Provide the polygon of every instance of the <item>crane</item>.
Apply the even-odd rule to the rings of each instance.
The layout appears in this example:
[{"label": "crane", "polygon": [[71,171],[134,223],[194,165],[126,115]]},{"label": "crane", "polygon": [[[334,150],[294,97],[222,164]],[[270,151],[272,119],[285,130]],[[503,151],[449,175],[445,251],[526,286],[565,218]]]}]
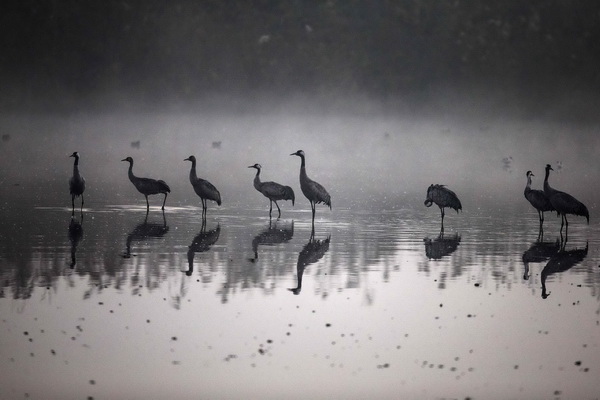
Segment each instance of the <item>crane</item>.
[{"label": "crane", "polygon": [[312,212],[312,222],[314,227],[315,210],[316,204],[323,203],[331,208],[331,197],[324,187],[317,182],[313,181],[307,176],[305,166],[305,154],[303,150],[299,150],[296,152],[289,155],[297,155],[301,158],[300,177],[299,176],[301,190],[310,203]]},{"label": "crane", "polygon": [[295,194],[290,186],[285,186],[275,182],[270,181],[268,182],[261,182],[260,178],[260,174],[262,166],[259,164],[255,164],[247,168],[255,168],[257,171],[254,181],[254,188],[270,200],[270,206],[269,215],[271,218],[273,201],[276,205],[278,210],[278,219],[281,215],[280,208],[277,203],[277,200],[291,200],[293,206],[295,201]]},{"label": "crane", "polygon": [[145,178],[137,177],[133,174],[132,170],[134,162],[132,157],[126,157],[123,161],[129,162],[129,166],[128,175],[130,180],[139,192],[145,195],[147,206],[147,214],[149,211],[149,207],[148,196],[161,193],[165,195],[164,198],[163,204],[161,209],[164,210],[165,205],[167,196],[170,191],[169,186],[162,180],[157,180],[150,178]]},{"label": "crane", "polygon": [[433,184],[429,186],[424,204],[426,207],[430,207],[434,203],[439,206],[441,213],[441,231],[444,232],[444,223],[445,209],[446,207],[454,209],[457,213],[463,208],[460,201],[455,193],[443,185],[437,184]]},{"label": "crane", "polygon": [[566,233],[568,233],[568,225],[567,214],[571,214],[579,216],[585,216],[589,225],[589,213],[587,208],[585,205],[569,194],[552,188],[549,184],[548,181],[550,171],[553,170],[550,164],[547,164],[545,170],[544,189],[544,193],[548,198],[552,206],[561,217],[561,225],[560,232],[562,233],[563,226],[566,225]]},{"label": "crane", "polygon": [[539,218],[540,226],[540,231],[543,225],[544,219],[544,211],[554,211],[554,208],[547,197],[542,190],[537,190],[531,189],[531,184],[532,182],[531,177],[535,176],[531,171],[527,171],[526,175],[527,179],[527,183],[524,192],[525,197],[533,207],[537,210]]},{"label": "crane", "polygon": [[206,180],[197,177],[196,170],[196,157],[192,155],[187,158],[183,161],[191,161],[192,164],[189,175],[189,179],[197,195],[201,198],[202,206],[202,218],[205,219],[207,210],[207,200],[211,200],[216,202],[220,207],[221,203],[221,197],[219,192],[213,184]]},{"label": "crane", "polygon": [[75,198],[81,196],[81,213],[84,203],[84,199],[83,194],[85,190],[85,181],[84,177],[80,174],[78,165],[80,156],[78,152],[74,152],[68,157],[74,157],[73,174],[69,181],[69,186],[70,192],[72,199],[72,214],[74,214],[74,204]]}]

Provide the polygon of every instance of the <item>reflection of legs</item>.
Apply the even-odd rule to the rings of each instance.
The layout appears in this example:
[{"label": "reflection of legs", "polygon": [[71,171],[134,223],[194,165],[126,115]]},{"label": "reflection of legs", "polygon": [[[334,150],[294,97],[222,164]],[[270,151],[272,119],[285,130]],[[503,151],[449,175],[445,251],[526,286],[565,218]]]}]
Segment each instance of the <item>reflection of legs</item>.
[{"label": "reflection of legs", "polygon": [[162,207],[162,209],[163,211],[165,206],[167,195],[167,193],[165,193],[164,199]]}]

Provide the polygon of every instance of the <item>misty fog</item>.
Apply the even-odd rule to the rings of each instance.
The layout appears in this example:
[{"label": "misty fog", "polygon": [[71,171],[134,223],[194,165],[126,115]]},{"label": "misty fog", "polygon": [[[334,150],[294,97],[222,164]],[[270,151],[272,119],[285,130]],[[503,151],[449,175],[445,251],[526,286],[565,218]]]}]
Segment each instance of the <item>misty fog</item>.
[{"label": "misty fog", "polygon": [[[444,183],[458,193],[466,210],[483,199],[522,206],[527,204],[522,197],[527,169],[535,172],[533,186],[541,189],[545,163],[553,164],[557,171],[551,177],[552,186],[574,193],[594,210],[597,197],[592,182],[597,182],[600,168],[594,159],[600,145],[594,126],[569,124],[552,121],[472,117],[469,113],[423,117],[338,113],[334,114],[296,113],[291,109],[278,112],[242,113],[213,112],[148,114],[130,113],[59,115],[28,115],[6,116],[2,119],[3,132],[10,134],[10,140],[1,143],[1,181],[6,191],[34,196],[38,205],[68,203],[67,181],[72,171],[72,158],[67,157],[74,151],[81,153],[80,169],[88,183],[87,204],[144,201],[127,179],[127,164],[119,160],[132,155],[135,175],[164,179],[172,188],[167,205],[199,206],[199,201],[188,181],[190,163],[182,160],[190,155],[198,157],[198,175],[214,183],[221,192],[225,205],[261,204],[264,199],[251,186],[255,171],[246,167],[259,162],[263,167],[261,178],[290,185],[300,194],[298,180],[300,160],[289,155],[299,149],[305,150],[308,175],[324,185],[331,194],[334,207],[420,207],[428,184]],[[308,202],[299,197],[299,207],[308,207]],[[138,149],[131,145],[140,141]]]}]

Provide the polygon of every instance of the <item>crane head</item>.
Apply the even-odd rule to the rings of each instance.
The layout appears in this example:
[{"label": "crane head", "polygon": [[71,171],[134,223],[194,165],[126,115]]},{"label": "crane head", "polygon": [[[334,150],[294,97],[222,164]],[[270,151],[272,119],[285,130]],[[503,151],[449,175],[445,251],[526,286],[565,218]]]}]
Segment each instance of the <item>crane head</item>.
[{"label": "crane head", "polygon": [[79,158],[79,156],[78,152],[74,152],[68,157],[72,157]]},{"label": "crane head", "polygon": [[528,170],[530,171],[527,171],[526,175],[527,177],[532,176],[536,176],[531,172],[533,171]]},{"label": "crane head", "polygon": [[248,166],[248,168],[254,168],[258,170],[259,170],[263,167],[259,164],[257,163],[251,166]]},{"label": "crane head", "polygon": [[546,166],[546,170],[553,170],[553,169],[550,164],[547,164]]},{"label": "crane head", "polygon": [[195,162],[196,160],[195,156],[191,155],[187,158],[183,160],[186,161],[188,161]]},{"label": "crane head", "polygon": [[127,158],[120,160],[122,161],[126,161],[132,164],[133,162],[133,161],[132,157],[125,157]]},{"label": "crane head", "polygon": [[304,157],[304,155],[305,155],[303,150],[299,150],[296,152],[289,155],[294,155],[302,157]]}]

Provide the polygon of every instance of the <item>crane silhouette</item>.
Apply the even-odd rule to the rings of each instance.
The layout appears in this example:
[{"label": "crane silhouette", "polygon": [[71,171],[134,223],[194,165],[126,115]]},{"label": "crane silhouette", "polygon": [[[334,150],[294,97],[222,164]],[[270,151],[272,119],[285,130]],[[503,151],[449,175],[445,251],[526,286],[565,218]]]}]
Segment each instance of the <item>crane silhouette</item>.
[{"label": "crane silhouette", "polygon": [[272,224],[270,219],[268,228],[262,231],[257,235],[256,235],[252,241],[252,249],[254,253],[254,258],[250,258],[249,261],[255,263],[258,259],[258,249],[259,245],[274,245],[289,242],[293,238],[294,232],[294,221],[292,221],[291,226],[277,227],[277,224]]},{"label": "crane silhouette", "polygon": [[297,287],[287,289],[295,295],[301,294],[302,287],[302,283],[304,271],[307,266],[316,262],[323,258],[329,249],[329,247],[331,236],[328,236],[327,239],[315,240],[313,232],[311,235],[309,241],[303,248],[298,255],[297,268]]},{"label": "crane silhouette", "polygon": [[211,200],[216,202],[220,207],[221,203],[221,197],[219,192],[213,184],[206,180],[197,177],[196,170],[196,157],[192,155],[187,158],[183,161],[191,161],[192,164],[189,175],[189,179],[197,195],[201,198],[202,206],[202,218],[205,219],[207,210],[207,200]]},{"label": "crane silhouette", "polygon": [[444,232],[444,223],[445,209],[446,207],[454,209],[457,213],[463,208],[460,201],[454,192],[442,185],[438,184],[431,184],[428,189],[424,203],[425,207],[430,207],[434,203],[439,206],[441,213],[441,231]]},{"label": "crane silhouette", "polygon": [[428,238],[423,239],[425,247],[425,251],[426,255],[429,260],[440,260],[444,257],[449,255],[456,251],[460,243],[461,239],[457,232],[454,236],[449,237],[445,237],[443,233],[440,233],[438,237],[434,239]]},{"label": "crane silhouette", "polygon": [[163,223],[148,222],[148,213],[147,213],[143,222],[135,226],[133,230],[127,235],[126,242],[126,250],[122,257],[127,258],[131,258],[131,251],[132,243],[137,242],[143,242],[147,244],[150,239],[159,239],[168,233],[169,229],[164,212],[163,213]]},{"label": "crane silhouette", "polygon": [[193,263],[194,261],[195,253],[199,253],[206,252],[218,241],[220,234],[220,225],[218,224],[216,228],[208,231],[206,229],[206,222],[207,221],[203,220],[200,232],[193,238],[192,243],[188,247],[187,257],[188,261],[188,270],[184,272],[188,276],[192,276],[194,269]]},{"label": "crane silhouette", "polygon": [[78,165],[80,156],[79,156],[78,152],[74,152],[68,157],[74,157],[73,174],[69,181],[69,186],[70,192],[72,199],[72,215],[74,214],[75,198],[81,196],[81,213],[83,208],[84,203],[84,199],[83,194],[85,190],[85,179],[80,174]]},{"label": "crane silhouette", "polygon": [[589,213],[587,208],[585,205],[569,194],[552,188],[548,182],[550,171],[554,169],[547,163],[545,170],[544,189],[544,193],[548,198],[552,206],[561,217],[561,225],[560,232],[562,233],[563,226],[566,225],[565,233],[568,234],[568,225],[567,214],[571,214],[579,216],[585,216],[588,224],[589,224]]},{"label": "crane silhouette", "polygon": [[306,173],[305,164],[305,154],[303,150],[299,150],[296,152],[289,155],[297,155],[301,158],[300,177],[299,176],[301,190],[310,203],[312,211],[312,217],[313,229],[314,227],[314,221],[316,204],[323,203],[331,208],[331,198],[329,194],[323,186],[309,178]]},{"label": "crane silhouette", "polygon": [[77,262],[76,257],[77,248],[79,243],[83,237],[83,214],[81,214],[81,220],[77,221],[75,217],[71,215],[68,231],[68,237],[71,244],[71,259],[70,268],[73,270]]},{"label": "crane silhouette", "polygon": [[583,249],[576,248],[571,250],[565,250],[566,241],[560,245],[560,250],[550,257],[549,261],[541,272],[542,298],[545,299],[550,295],[546,288],[546,280],[550,275],[564,272],[580,263],[587,257],[588,251],[588,244],[586,241],[586,247]]},{"label": "crane silhouette", "polygon": [[546,242],[539,240],[535,242],[524,252],[522,256],[522,260],[524,265],[524,272],[523,279],[528,280],[530,275],[529,272],[529,263],[535,262],[536,263],[542,262],[547,260],[553,256],[562,249],[558,239],[554,242]]},{"label": "crane silhouette", "polygon": [[539,219],[540,226],[540,230],[542,230],[544,219],[544,211],[554,211],[554,208],[545,194],[544,191],[531,189],[531,185],[532,181],[531,177],[535,176],[531,171],[527,171],[526,175],[527,179],[527,183],[524,191],[524,195],[531,205],[537,210]]},{"label": "crane silhouette", "polygon": [[157,180],[149,178],[143,178],[137,177],[133,174],[132,170],[134,162],[132,157],[126,157],[123,161],[129,162],[129,166],[128,175],[130,180],[136,188],[140,193],[144,194],[146,200],[147,206],[147,214],[149,211],[149,205],[148,196],[161,193],[165,195],[164,198],[163,204],[161,209],[164,210],[165,205],[167,196],[170,190],[169,186],[162,180]]},{"label": "crane silhouette", "polygon": [[270,181],[266,182],[261,182],[260,178],[260,174],[262,166],[259,164],[255,164],[247,168],[255,168],[257,171],[254,181],[254,188],[270,200],[270,206],[269,215],[271,218],[273,201],[276,205],[278,210],[278,219],[281,215],[281,212],[276,200],[291,200],[293,206],[295,201],[295,194],[290,186],[285,186],[275,182]]}]

